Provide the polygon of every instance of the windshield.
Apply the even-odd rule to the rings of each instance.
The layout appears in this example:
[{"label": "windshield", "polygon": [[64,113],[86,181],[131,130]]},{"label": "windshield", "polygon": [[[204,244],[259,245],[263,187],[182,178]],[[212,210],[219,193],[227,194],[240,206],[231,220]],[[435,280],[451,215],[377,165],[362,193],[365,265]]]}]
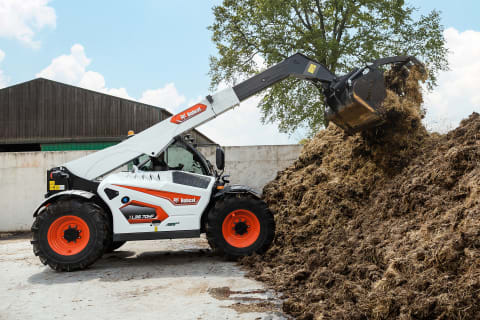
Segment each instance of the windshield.
[{"label": "windshield", "polygon": [[133,161],[139,164],[139,169],[143,171],[159,171],[176,170],[206,175],[211,175],[206,159],[196,150],[192,147],[179,139],[176,139],[166,150],[156,157],[151,157],[144,155]]}]

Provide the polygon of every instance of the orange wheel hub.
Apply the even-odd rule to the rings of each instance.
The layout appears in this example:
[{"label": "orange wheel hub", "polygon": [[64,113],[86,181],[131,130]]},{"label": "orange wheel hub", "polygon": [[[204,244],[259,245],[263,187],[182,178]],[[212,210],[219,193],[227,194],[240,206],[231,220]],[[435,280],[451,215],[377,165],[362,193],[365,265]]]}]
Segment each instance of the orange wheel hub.
[{"label": "orange wheel hub", "polygon": [[82,218],[72,215],[68,215],[57,218],[49,227],[47,236],[49,245],[52,250],[58,254],[66,256],[74,255],[80,253],[88,244],[90,236],[89,228],[86,222]]},{"label": "orange wheel hub", "polygon": [[227,243],[236,248],[243,248],[251,246],[258,238],[260,234],[260,223],[255,214],[248,210],[240,209],[239,210],[235,210],[228,214],[222,225],[222,230],[223,236]]}]

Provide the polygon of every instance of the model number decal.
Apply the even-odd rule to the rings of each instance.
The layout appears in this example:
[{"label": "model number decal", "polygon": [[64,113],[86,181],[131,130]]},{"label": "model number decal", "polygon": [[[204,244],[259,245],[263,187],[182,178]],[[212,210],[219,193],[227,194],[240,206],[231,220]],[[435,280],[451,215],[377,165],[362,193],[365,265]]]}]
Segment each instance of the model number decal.
[{"label": "model number decal", "polygon": [[157,216],[153,214],[151,215],[139,214],[137,215],[130,215],[128,218],[128,220],[147,219],[152,219],[156,217]]},{"label": "model number decal", "polygon": [[175,226],[179,224],[179,222],[170,222],[172,223],[167,223],[166,226]]},{"label": "model number decal", "polygon": [[133,200],[118,208],[128,221],[130,223],[149,223],[154,220],[158,220],[162,221],[168,218],[168,214],[159,206],[155,205],[134,200]]}]

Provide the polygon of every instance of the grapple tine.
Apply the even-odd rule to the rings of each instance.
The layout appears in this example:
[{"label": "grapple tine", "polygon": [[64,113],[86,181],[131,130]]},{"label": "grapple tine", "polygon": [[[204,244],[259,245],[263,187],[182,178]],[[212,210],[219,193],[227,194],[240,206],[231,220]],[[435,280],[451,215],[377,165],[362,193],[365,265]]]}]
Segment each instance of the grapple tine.
[{"label": "grapple tine", "polygon": [[395,56],[376,60],[365,67],[340,78],[337,82],[332,84],[330,88],[325,90],[327,107],[325,111],[325,120],[333,122],[347,132],[351,134],[371,128],[382,124],[384,120],[381,110],[382,104],[386,96],[386,88],[383,73],[379,66],[387,64],[398,64],[403,65],[411,63],[421,66],[421,72],[425,72],[423,64],[413,56]]}]

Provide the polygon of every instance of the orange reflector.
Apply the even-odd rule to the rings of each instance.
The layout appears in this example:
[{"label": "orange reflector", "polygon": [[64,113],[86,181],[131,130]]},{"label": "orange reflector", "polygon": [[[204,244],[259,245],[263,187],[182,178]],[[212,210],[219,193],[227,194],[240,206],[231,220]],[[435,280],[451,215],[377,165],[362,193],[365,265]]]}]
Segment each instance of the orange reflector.
[{"label": "orange reflector", "polygon": [[216,187],[216,189],[221,190],[225,188],[225,186],[220,186],[220,185]]},{"label": "orange reflector", "polygon": [[128,136],[133,136],[135,134],[133,130],[129,130],[128,132]]}]

